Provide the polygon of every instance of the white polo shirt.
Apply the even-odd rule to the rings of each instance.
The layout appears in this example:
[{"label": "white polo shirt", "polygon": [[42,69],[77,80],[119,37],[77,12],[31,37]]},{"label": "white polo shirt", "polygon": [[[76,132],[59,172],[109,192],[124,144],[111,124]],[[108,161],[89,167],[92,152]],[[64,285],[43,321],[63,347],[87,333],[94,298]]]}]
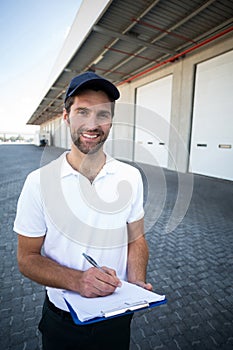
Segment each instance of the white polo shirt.
[{"label": "white polo shirt", "polygon": [[[67,161],[65,151],[58,159],[28,175],[18,201],[17,212],[14,225],[14,231],[22,235],[33,237],[45,236],[43,254],[65,266],[84,271],[91,267],[82,254],[83,252],[92,256],[98,263],[115,269],[119,279],[127,280],[127,258],[128,248],[127,223],[139,220],[144,216],[143,205],[143,187],[140,173],[136,168],[107,156],[105,165],[92,183],[85,177],[71,167]],[[59,309],[68,310],[62,296],[62,290],[46,286],[49,298]]]}]

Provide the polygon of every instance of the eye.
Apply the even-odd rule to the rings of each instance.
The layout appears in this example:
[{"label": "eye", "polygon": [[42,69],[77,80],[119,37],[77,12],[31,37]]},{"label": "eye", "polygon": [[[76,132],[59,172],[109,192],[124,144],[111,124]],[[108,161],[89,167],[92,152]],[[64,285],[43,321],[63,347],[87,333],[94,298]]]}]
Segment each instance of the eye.
[{"label": "eye", "polygon": [[102,119],[110,119],[110,114],[107,112],[102,112],[98,114],[98,117]]},{"label": "eye", "polygon": [[88,110],[84,109],[78,109],[77,114],[83,116],[87,116],[88,114]]}]

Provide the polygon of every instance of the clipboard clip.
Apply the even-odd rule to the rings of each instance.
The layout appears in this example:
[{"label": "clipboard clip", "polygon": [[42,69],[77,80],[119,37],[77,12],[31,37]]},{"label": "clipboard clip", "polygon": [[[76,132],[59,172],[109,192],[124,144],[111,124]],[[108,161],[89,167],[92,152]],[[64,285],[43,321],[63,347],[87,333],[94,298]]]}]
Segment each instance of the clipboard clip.
[{"label": "clipboard clip", "polygon": [[106,311],[101,311],[102,317],[106,317],[105,318],[118,315],[125,313],[129,311],[133,311],[147,307],[149,307],[149,303],[146,301],[138,301],[140,302],[133,303],[131,304],[126,302],[120,307],[116,308]]}]

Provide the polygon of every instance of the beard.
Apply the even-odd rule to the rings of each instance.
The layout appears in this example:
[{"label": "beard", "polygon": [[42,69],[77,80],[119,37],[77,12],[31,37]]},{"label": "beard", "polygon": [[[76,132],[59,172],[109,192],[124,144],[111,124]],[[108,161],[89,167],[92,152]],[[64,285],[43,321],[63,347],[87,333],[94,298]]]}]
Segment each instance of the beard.
[{"label": "beard", "polygon": [[98,139],[98,141],[94,142],[91,139],[89,143],[88,140],[83,141],[81,140],[81,136],[82,132],[88,131],[86,130],[79,130],[71,132],[71,137],[72,141],[79,151],[86,155],[89,154],[93,154],[99,151],[105,142],[108,136],[101,130],[103,129],[95,129],[94,131],[98,133],[99,134]]}]

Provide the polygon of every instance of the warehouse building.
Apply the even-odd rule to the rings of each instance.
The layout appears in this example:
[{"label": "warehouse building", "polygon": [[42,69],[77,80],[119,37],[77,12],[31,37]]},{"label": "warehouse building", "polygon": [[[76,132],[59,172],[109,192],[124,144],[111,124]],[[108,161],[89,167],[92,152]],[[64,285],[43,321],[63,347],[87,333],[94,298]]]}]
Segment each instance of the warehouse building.
[{"label": "warehouse building", "polygon": [[48,140],[51,145],[64,148],[70,148],[69,131],[62,119],[63,100],[66,89],[72,77],[82,72],[91,70],[115,83],[121,92],[121,97],[117,105],[112,131],[106,147],[108,152],[118,158],[138,162],[147,163],[182,172],[191,172],[233,181],[233,2],[229,0],[195,0],[191,1],[179,0],[153,0],[148,1],[132,0],[84,0],[76,16],[69,34],[57,59],[50,77],[46,94],[29,120],[27,124],[40,125],[40,131]]}]

